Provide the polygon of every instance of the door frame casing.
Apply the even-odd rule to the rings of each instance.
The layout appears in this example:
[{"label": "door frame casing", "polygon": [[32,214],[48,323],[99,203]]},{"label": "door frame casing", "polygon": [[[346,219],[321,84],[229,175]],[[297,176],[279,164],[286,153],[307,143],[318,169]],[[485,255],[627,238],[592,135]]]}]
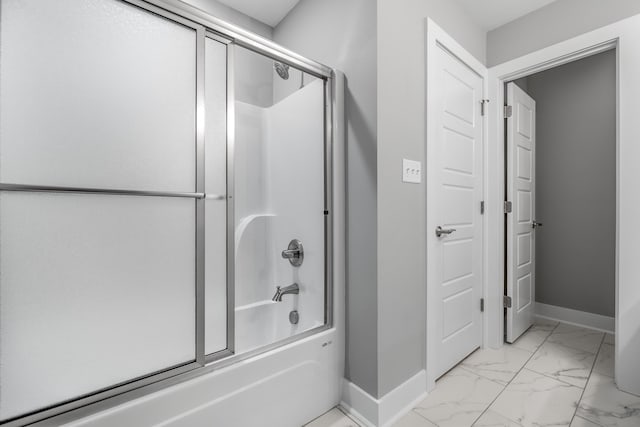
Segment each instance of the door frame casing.
[{"label": "door frame casing", "polygon": [[[434,87],[438,84],[435,78],[435,67],[437,63],[437,49],[445,49],[483,79],[483,98],[487,97],[488,69],[440,27],[431,18],[426,18],[426,87],[426,115],[424,161],[426,173],[426,194],[425,198],[426,228],[425,242],[426,250],[425,270],[424,275],[426,279],[426,319],[425,362],[427,383],[426,388],[428,392],[434,389],[437,372],[436,360],[435,356],[437,347],[437,334],[433,332],[438,324],[438,318],[437,279],[433,273],[434,269],[429,266],[433,264],[432,254],[435,250],[434,239],[430,238],[428,233],[432,232],[436,227],[435,216],[437,203],[435,199],[437,194],[434,183],[436,168],[435,149],[430,142],[436,140],[435,115],[435,101],[431,95]],[[482,348],[487,345],[487,311],[486,304],[487,298],[486,261],[487,241],[485,237],[487,232],[486,210],[482,218],[482,246],[483,250],[482,271],[482,296],[485,301],[485,309],[481,316]],[[483,199],[487,201],[487,158],[488,114],[481,117],[483,121],[482,140],[482,152],[483,160],[482,187]]]},{"label": "door frame casing", "polygon": [[[495,285],[489,288],[488,297],[489,347],[498,348],[504,344],[503,300],[505,277],[505,261],[504,256],[506,249],[505,223],[507,219],[503,211],[503,202],[506,192],[506,183],[503,171],[506,170],[505,155],[505,142],[504,137],[506,128],[503,112],[503,106],[506,101],[505,83],[523,77],[587,57],[616,47],[616,40],[606,40],[606,41],[536,63],[527,63],[523,66],[518,63],[527,57],[520,58],[489,68],[489,93],[490,105],[489,134],[490,143],[488,157],[488,167],[496,169],[488,173],[488,204],[489,234],[487,238],[489,250],[487,256],[488,280]],[[552,47],[534,53],[526,56],[541,54]]]},{"label": "door frame casing", "polygon": [[620,389],[636,394],[640,394],[640,372],[636,368],[635,358],[640,352],[640,336],[636,333],[640,325],[640,289],[637,285],[640,281],[640,272],[634,267],[640,257],[640,249],[637,244],[640,239],[640,230],[636,224],[640,209],[640,194],[634,184],[640,181],[640,168],[636,167],[640,159],[640,127],[634,124],[640,108],[640,79],[633,77],[640,75],[640,15],[636,15],[495,66],[489,69],[489,98],[490,102],[489,139],[487,166],[488,179],[486,187],[488,191],[487,205],[488,223],[486,263],[489,287],[487,296],[488,318],[488,343],[493,349],[503,346],[504,327],[502,313],[502,301],[504,278],[504,215],[502,211],[505,183],[503,172],[505,167],[503,137],[504,133],[503,106],[505,82],[561,65],[611,49],[616,49],[617,68],[616,121],[616,237],[615,278],[616,300],[615,380]]}]

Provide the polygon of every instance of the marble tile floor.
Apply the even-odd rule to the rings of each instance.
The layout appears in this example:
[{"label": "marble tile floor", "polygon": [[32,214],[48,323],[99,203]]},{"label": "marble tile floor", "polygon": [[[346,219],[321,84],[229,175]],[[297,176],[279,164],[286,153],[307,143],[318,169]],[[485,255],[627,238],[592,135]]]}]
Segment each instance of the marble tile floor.
[{"label": "marble tile floor", "polygon": [[304,426],[305,427],[361,427],[361,424],[360,424],[341,411],[340,408],[333,408],[328,412],[322,415]]},{"label": "marble tile floor", "polygon": [[[534,325],[513,344],[505,344],[501,350],[488,349],[476,351],[436,382],[436,388],[416,407],[396,423],[394,427],[505,427],[554,426],[581,427],[640,426],[640,397],[617,390],[613,380],[614,356],[614,335],[565,324],[538,319]],[[333,410],[313,421],[307,427],[359,427],[358,423],[335,407]]]}]

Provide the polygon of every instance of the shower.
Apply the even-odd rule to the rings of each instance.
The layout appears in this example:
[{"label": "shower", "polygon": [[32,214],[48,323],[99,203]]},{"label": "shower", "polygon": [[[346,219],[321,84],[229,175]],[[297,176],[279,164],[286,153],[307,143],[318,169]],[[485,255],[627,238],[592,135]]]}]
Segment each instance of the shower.
[{"label": "shower", "polygon": [[274,68],[278,75],[284,80],[288,80],[289,78],[289,65],[281,63],[282,62],[274,62]]},{"label": "shower", "polygon": [[[289,74],[289,70],[290,66],[288,64],[284,64],[276,61],[273,65],[275,70],[280,77],[284,80],[288,80],[290,75]],[[304,86],[304,72],[300,71],[300,88],[301,90]]]},{"label": "shower", "polygon": [[[343,292],[341,147],[341,109],[343,83],[330,67],[305,58],[208,15],[193,15],[189,5],[163,9],[164,0],[30,0],[26,2],[0,0],[0,108],[0,134],[0,427],[45,423],[89,426],[131,424],[199,424],[198,419],[217,419],[221,425],[301,425],[338,402],[344,353],[341,296]],[[50,36],[66,54],[48,58],[55,73],[38,65],[47,48],[39,41]],[[274,413],[271,403],[276,391],[279,399],[295,400],[296,408],[291,414]],[[300,92],[298,73],[315,77]],[[75,126],[78,117],[91,118],[91,126]],[[40,109],[24,108],[26,98]],[[122,108],[122,93],[131,108]],[[250,404],[253,411],[235,411]],[[204,386],[207,396],[196,398]],[[83,150],[90,138],[91,150]]]}]

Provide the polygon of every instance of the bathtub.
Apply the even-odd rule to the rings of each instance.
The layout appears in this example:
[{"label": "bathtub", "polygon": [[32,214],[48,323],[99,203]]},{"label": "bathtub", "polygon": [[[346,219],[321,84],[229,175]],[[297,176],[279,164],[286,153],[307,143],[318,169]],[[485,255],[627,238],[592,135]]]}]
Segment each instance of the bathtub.
[{"label": "bathtub", "polygon": [[[299,309],[299,295],[284,295],[281,302],[276,302],[269,300],[243,306],[236,308],[235,319],[236,331],[236,352],[243,353],[290,337],[309,330],[320,327],[323,323],[304,315],[303,311]],[[289,315],[294,310],[298,312],[299,320],[297,324],[292,324],[289,319]]]},{"label": "bathtub", "polygon": [[[320,332],[302,332],[298,339],[257,355],[237,356],[207,365],[207,373],[185,379],[151,393],[147,390],[134,391],[125,397],[110,399],[56,418],[56,425],[79,427],[145,426],[200,427],[299,427],[340,403],[344,369],[345,341],[345,302],[344,133],[344,76],[338,72],[335,79],[337,112],[334,125],[336,140],[333,156],[334,206],[332,239],[334,244],[332,277],[333,291],[330,295],[333,305],[333,322]],[[250,304],[236,305],[236,321],[247,326],[269,323],[269,328],[241,328],[249,332],[237,337],[238,347],[255,348],[265,341],[290,336],[293,332],[314,329],[315,323],[307,323],[299,296],[286,295],[280,303],[270,301],[274,289],[268,289],[267,297]],[[289,324],[288,313],[297,308],[300,312],[300,324],[294,325]]]}]

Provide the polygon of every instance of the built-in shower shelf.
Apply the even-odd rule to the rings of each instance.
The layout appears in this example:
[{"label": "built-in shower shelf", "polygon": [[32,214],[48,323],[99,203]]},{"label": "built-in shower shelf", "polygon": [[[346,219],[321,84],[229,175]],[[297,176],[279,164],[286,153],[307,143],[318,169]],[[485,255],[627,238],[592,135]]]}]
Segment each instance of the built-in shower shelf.
[{"label": "built-in shower shelf", "polygon": [[277,215],[266,213],[256,214],[249,215],[243,218],[239,221],[236,229],[235,242],[235,247],[237,252],[240,245],[240,243],[245,232],[251,223],[255,222],[262,218],[267,218],[274,217]]}]

